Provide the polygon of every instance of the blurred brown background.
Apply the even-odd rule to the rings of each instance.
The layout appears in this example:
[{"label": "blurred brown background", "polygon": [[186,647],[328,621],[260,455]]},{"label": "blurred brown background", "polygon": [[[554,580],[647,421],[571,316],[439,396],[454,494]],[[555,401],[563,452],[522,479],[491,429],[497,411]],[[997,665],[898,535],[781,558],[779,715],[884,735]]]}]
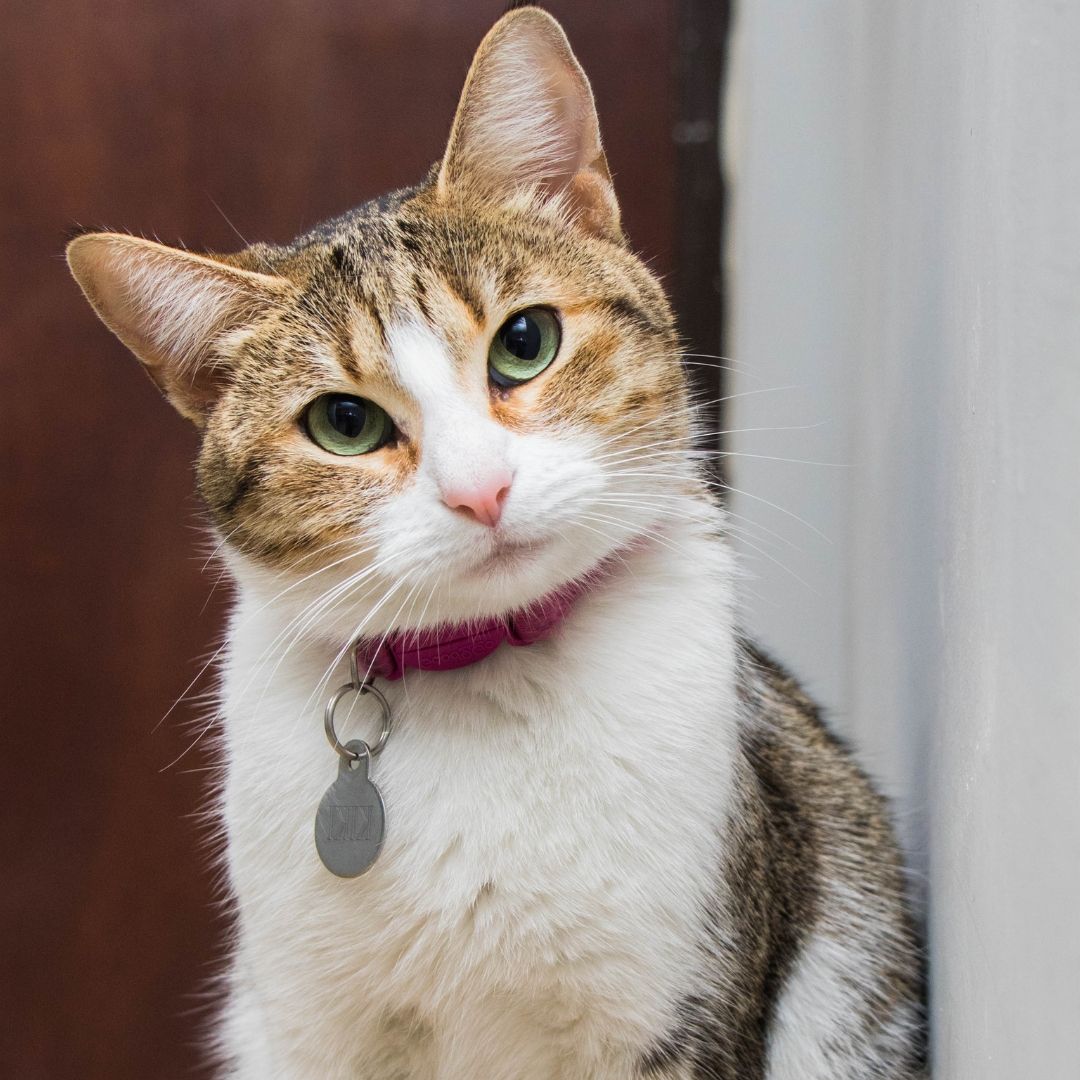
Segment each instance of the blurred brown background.
[{"label": "blurred brown background", "polygon": [[[0,986],[0,1074],[22,1079],[206,1076],[201,1047],[227,925],[198,813],[206,805],[214,760],[197,702],[185,702],[158,724],[219,640],[228,589],[217,587],[189,471],[196,440],[83,301],[62,260],[65,232],[74,225],[111,226],[198,248],[229,250],[246,238],[280,241],[369,197],[416,180],[440,154],[471,53],[504,4],[471,0],[384,3],[324,0],[113,0],[28,3],[0,2],[0,128],[2,203],[0,386],[3,451],[0,533],[2,547],[3,887],[4,958]],[[562,20],[592,82],[631,240],[673,289],[687,335],[705,352],[717,352],[719,181],[715,152],[718,38],[724,33],[726,3],[683,0],[563,0],[545,5]]]}]

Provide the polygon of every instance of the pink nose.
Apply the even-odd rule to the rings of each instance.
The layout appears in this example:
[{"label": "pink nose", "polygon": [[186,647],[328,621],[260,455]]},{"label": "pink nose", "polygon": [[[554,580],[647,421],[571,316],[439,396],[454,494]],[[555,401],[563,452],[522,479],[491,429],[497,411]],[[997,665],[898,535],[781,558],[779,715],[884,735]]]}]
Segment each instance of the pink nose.
[{"label": "pink nose", "polygon": [[501,472],[488,478],[475,487],[456,487],[444,489],[442,496],[444,503],[453,510],[458,510],[482,524],[492,527],[497,526],[501,517],[503,505],[510,490],[512,478],[508,472]]}]

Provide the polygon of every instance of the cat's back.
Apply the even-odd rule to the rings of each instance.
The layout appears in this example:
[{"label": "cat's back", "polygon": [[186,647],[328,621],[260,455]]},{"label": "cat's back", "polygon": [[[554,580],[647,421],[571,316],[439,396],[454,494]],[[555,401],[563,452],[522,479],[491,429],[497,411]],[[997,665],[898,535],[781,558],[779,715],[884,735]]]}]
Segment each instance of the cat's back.
[{"label": "cat's back", "polygon": [[741,1076],[747,1060],[767,1061],[767,1080],[853,1080],[868,1076],[910,1080],[923,1075],[921,958],[906,899],[906,881],[887,805],[844,744],[825,724],[819,708],[787,671],[753,643],[740,642],[737,687],[742,708],[736,808],[730,820],[725,872],[713,945],[731,991],[722,993],[710,1064],[716,1076]]}]

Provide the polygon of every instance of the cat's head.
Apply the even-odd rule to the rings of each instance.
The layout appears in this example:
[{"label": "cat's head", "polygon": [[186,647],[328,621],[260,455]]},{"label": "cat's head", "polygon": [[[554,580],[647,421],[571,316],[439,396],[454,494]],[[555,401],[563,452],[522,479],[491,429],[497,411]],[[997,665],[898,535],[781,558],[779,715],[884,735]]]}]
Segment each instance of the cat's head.
[{"label": "cat's head", "polygon": [[557,22],[536,8],[506,14],[482,42],[468,76],[443,159],[420,185],[363,206],[281,247],[256,245],[234,255],[197,255],[126,235],[93,232],[70,243],[69,266],[101,318],[138,357],[172,404],[203,431],[197,480],[236,574],[310,614],[321,632],[343,634],[494,614],[517,608],[586,571],[606,556],[663,528],[674,495],[698,487],[689,453],[690,411],[672,315],[660,285],[625,245],[590,88]]}]

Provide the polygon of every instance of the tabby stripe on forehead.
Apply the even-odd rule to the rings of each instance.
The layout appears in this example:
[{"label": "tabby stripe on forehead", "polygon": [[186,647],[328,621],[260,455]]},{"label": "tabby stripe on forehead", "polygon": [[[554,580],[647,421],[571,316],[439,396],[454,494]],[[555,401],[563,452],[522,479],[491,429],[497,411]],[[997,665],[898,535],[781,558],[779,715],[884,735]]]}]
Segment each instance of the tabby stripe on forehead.
[{"label": "tabby stripe on forehead", "polygon": [[374,298],[366,294],[362,294],[359,298],[359,302],[366,314],[370,316],[376,327],[382,346],[385,348],[388,342],[385,322]]},{"label": "tabby stripe on forehead", "polygon": [[[355,380],[360,381],[364,374],[359,361],[354,344],[346,328],[342,323],[331,328],[331,333],[327,344],[334,359],[344,372]],[[378,328],[379,324],[377,314],[365,305],[364,299],[360,298],[358,307],[371,317]]]},{"label": "tabby stripe on forehead", "polygon": [[357,269],[351,256],[342,244],[334,244],[331,249],[331,257],[335,267],[342,276],[352,280],[357,277]]},{"label": "tabby stripe on forehead", "polygon": [[334,353],[334,358],[347,375],[358,382],[362,380],[362,371],[357,358],[353,349],[348,341],[336,342]]},{"label": "tabby stripe on forehead", "polygon": [[512,262],[506,262],[499,267],[497,273],[497,288],[503,297],[518,295],[523,289],[524,275],[520,266]]},{"label": "tabby stripe on forehead", "polygon": [[413,298],[417,307],[425,321],[430,325],[436,325],[427,302],[427,287],[418,273],[414,272],[412,276],[413,294]]},{"label": "tabby stripe on forehead", "polygon": [[485,319],[485,313],[483,304],[469,282],[460,273],[448,274],[444,274],[444,280],[448,288],[462,303],[466,307],[472,319],[477,326],[483,326]]},{"label": "tabby stripe on forehead", "polygon": [[421,254],[425,248],[420,236],[421,230],[417,223],[406,218],[398,219],[398,233],[401,245],[406,251],[415,256]]}]

